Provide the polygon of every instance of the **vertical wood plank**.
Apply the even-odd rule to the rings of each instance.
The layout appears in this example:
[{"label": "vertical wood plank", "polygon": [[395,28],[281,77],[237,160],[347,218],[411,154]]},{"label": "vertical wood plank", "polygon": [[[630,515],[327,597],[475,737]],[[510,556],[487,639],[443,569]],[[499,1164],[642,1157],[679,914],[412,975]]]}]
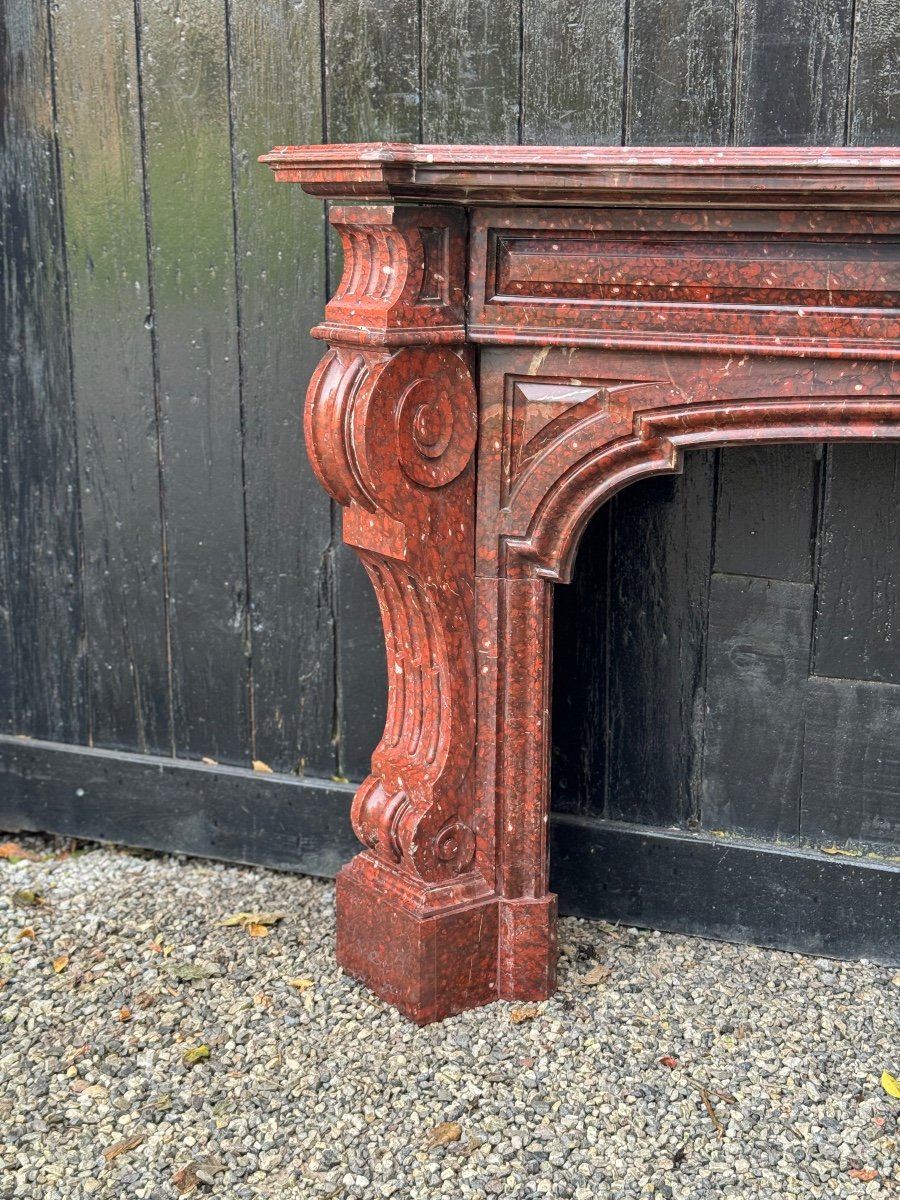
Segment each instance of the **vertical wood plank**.
[{"label": "vertical wood plank", "polygon": [[900,564],[897,532],[900,527],[900,446],[893,444],[833,444],[829,449],[823,513],[815,630],[814,671],[821,676],[900,683]]},{"label": "vertical wood plank", "polygon": [[69,271],[72,349],[82,492],[86,626],[93,745],[144,751],[171,753],[167,640],[160,518],[160,488],[151,335],[152,316],[148,282],[134,10],[131,0],[98,0],[90,9],[78,0],[60,0],[53,13],[60,149],[63,168],[64,220]]},{"label": "vertical wood plank", "polygon": [[729,449],[721,452],[716,510],[716,531],[714,569],[718,572],[771,578],[808,583],[812,578],[812,551],[815,538],[816,500],[821,448],[797,443],[792,445]]},{"label": "vertical wood plank", "polygon": [[798,826],[803,744],[803,703],[807,679],[812,621],[813,585],[717,574],[713,575],[710,596],[706,698],[706,722],[702,786],[702,823],[705,828],[781,840],[796,840]]},{"label": "vertical wood plank", "polygon": [[610,570],[610,630],[608,648],[610,741],[606,813],[609,818],[653,824],[684,824],[693,814],[692,786],[698,765],[700,730],[696,710],[703,678],[714,494],[714,453],[695,451],[686,456],[683,476],[647,479],[627,488],[614,499]]},{"label": "vertical wood plank", "polygon": [[0,644],[0,727],[7,731],[62,741],[87,741],[90,715],[85,700],[82,596],[81,592],[78,470],[67,330],[66,285],[61,228],[47,5],[42,4],[0,5],[0,265],[4,310],[0,326]]},{"label": "vertical wood plank", "polygon": [[618,144],[622,137],[622,101],[626,0],[576,0],[559,7],[536,0],[523,0],[523,54],[522,141],[527,144],[597,145]]},{"label": "vertical wood plank", "polygon": [[895,0],[856,0],[850,80],[848,133],[852,145],[897,145],[900,140],[900,26],[900,7]]},{"label": "vertical wood plank", "polygon": [[900,686],[811,678],[808,685],[806,711],[806,742],[804,759],[800,833],[802,841],[816,845],[840,845],[864,851],[874,849],[895,853],[900,837]]},{"label": "vertical wood plank", "polygon": [[579,547],[573,580],[571,584],[557,586],[554,595],[554,634],[552,672],[551,769],[552,804],[556,810],[582,814],[603,811],[606,791],[607,745],[609,719],[608,692],[608,644],[610,609],[610,552],[611,518],[614,505],[608,503],[593,517]]},{"label": "vertical wood plank", "polygon": [[420,75],[420,30],[418,6],[408,0],[323,0],[325,57],[327,74],[327,138],[333,142],[387,140],[420,141],[421,116]]},{"label": "vertical wood plank", "polygon": [[248,702],[248,636],[231,170],[229,138],[228,58],[223,5],[215,0],[199,0],[188,7],[177,0],[154,0],[141,6],[140,43],[152,249],[151,271],[157,307],[160,403],[164,421],[163,455],[175,716],[175,752],[246,764],[251,754]]},{"label": "vertical wood plank", "polygon": [[[328,141],[419,140],[422,114],[419,84],[421,32],[418,7],[403,0],[324,0],[324,43],[326,78],[326,135]],[[336,521],[332,557],[337,616],[337,699],[336,744],[339,775],[358,780],[368,774],[371,754],[383,731],[386,713],[386,663],[381,620],[374,592],[355,553],[340,542],[340,521]],[[339,275],[332,265],[332,288]]]},{"label": "vertical wood plank", "polygon": [[723,144],[729,140],[733,77],[734,6],[715,0],[630,0],[627,51],[626,144]]},{"label": "vertical wood plank", "polygon": [[738,0],[736,109],[734,127],[736,144],[842,144],[844,137],[849,62],[851,5],[844,0]]},{"label": "vertical wood plank", "polygon": [[426,142],[471,143],[515,143],[518,139],[519,111],[519,44],[520,0],[422,0],[422,138]]},{"label": "vertical wood plank", "polygon": [[245,478],[253,647],[254,755],[275,769],[331,775],[336,769],[332,740],[334,712],[334,624],[330,578],[331,515],[328,499],[313,477],[303,443],[301,413],[306,384],[324,349],[307,331],[320,319],[326,295],[323,206],[296,187],[277,186],[256,161],[259,152],[281,142],[319,142],[322,132],[319,6],[317,0],[263,0],[252,5],[235,4],[230,7],[230,32],[242,378],[245,419]]}]

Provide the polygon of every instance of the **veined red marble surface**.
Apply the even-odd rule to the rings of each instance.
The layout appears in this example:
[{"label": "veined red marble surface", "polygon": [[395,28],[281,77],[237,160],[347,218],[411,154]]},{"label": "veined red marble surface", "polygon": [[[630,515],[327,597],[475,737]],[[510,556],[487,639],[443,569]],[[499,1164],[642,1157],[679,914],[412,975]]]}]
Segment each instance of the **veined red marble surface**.
[{"label": "veined red marble surface", "polygon": [[388,648],[389,710],[386,730],[353,807],[354,828],[366,848],[338,877],[338,958],[345,968],[418,1022],[429,1021],[496,998],[542,999],[554,988],[556,907],[548,891],[549,707],[553,582],[568,580],[581,533],[596,509],[618,489],[647,474],[678,471],[685,448],[746,442],[900,438],[900,151],[892,149],[677,149],[407,146],[282,147],[263,157],[278,178],[328,198],[412,201],[332,209],[345,249],[344,276],[315,333],[330,346],[310,385],[306,413],[307,448],[321,482],[344,509],[344,537],[360,554],[378,595]]}]

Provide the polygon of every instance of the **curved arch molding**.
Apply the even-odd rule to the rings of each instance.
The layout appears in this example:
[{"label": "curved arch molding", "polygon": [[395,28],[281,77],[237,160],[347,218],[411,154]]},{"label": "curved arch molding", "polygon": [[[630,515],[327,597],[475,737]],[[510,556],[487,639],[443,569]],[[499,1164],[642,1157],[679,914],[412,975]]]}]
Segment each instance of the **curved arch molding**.
[{"label": "curved arch molding", "polygon": [[900,153],[886,149],[681,149],[374,146],[282,147],[263,157],[277,176],[317,195],[370,202],[330,210],[344,246],[344,275],[315,332],[329,347],[308,389],[306,446],[321,483],[344,510],[344,539],[358,551],[379,599],[387,650],[390,701],[386,729],[353,805],[352,823],[363,848],[338,876],[337,950],[342,966],[418,1023],[497,999],[542,999],[555,988],[556,906],[547,886],[552,584],[569,580],[580,536],[591,516],[613,493],[644,475],[676,472],[690,447],[821,440],[900,440]]}]

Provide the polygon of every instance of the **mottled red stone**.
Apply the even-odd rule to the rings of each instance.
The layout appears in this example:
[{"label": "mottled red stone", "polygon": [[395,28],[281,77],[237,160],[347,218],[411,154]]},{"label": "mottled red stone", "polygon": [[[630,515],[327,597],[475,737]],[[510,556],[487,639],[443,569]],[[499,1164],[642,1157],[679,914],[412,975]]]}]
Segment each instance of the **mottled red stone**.
[{"label": "mottled red stone", "polygon": [[344,509],[344,539],[357,549],[376,590],[385,626],[390,706],[386,729],[353,807],[353,825],[366,849],[338,875],[338,959],[346,969],[419,1023],[498,998],[541,999],[555,986],[555,898],[548,893],[549,709],[553,586],[569,579],[580,535],[594,512],[616,491],[644,475],[680,471],[684,449],[748,442],[900,439],[900,154],[895,150],[418,147],[380,145],[281,148],[264,157],[278,176],[322,196],[416,202],[332,209],[345,249],[344,277],[316,333],[331,345],[308,389],[306,443],[319,479]]}]

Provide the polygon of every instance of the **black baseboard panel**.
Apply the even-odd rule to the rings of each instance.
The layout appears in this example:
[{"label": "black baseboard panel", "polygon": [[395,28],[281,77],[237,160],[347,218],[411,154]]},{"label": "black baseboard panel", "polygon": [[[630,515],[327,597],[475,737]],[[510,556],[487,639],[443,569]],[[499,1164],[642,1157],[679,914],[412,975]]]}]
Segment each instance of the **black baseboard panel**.
[{"label": "black baseboard panel", "polygon": [[892,965],[900,964],[900,865],[884,860],[828,855],[824,853],[558,814],[551,823],[551,888],[559,894],[560,911],[566,914],[835,958],[860,959]]},{"label": "black baseboard panel", "polygon": [[[865,958],[894,965],[900,963],[900,865],[883,860],[863,859],[556,814],[551,821],[551,885],[565,914],[841,958]],[[0,830],[46,832],[330,877],[360,849],[348,820],[354,785],[263,774],[236,768],[0,736]]]},{"label": "black baseboard panel", "polygon": [[0,735],[0,829],[11,832],[38,831],[289,870],[319,876],[331,876],[360,849],[349,823],[353,786],[312,779],[300,779],[190,761],[107,751]]}]

